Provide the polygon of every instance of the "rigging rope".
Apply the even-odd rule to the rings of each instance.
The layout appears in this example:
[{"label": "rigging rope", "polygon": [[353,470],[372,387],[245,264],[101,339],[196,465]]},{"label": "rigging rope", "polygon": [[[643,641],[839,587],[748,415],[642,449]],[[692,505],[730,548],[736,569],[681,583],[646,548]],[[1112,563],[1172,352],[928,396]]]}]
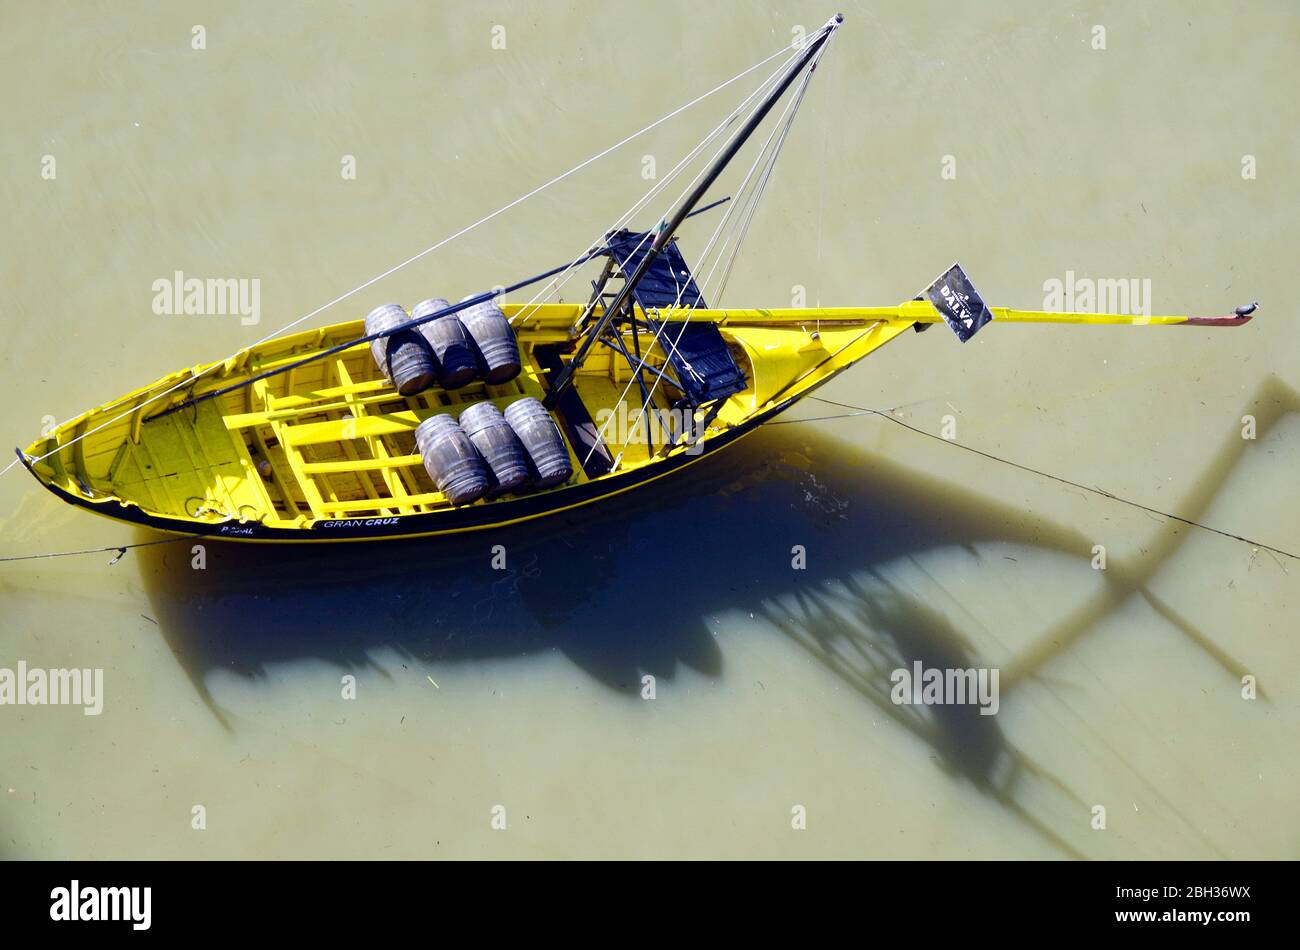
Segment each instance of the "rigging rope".
[{"label": "rigging rope", "polygon": [[[833,45],[836,35],[832,33],[825,46],[811,66],[808,75],[798,91],[794,109],[787,120],[761,178],[749,201],[743,220],[738,218],[739,230],[737,240],[717,288],[709,294],[715,307],[721,307],[732,269],[738,257],[763,194],[774,171],[777,157],[783,147],[803,99],[806,94],[812,74],[817,70],[821,60]],[[821,178],[823,187],[819,189],[819,203],[824,199],[825,174]],[[818,254],[820,258],[820,233]]]},{"label": "rigging rope", "polygon": [[[789,51],[787,46],[777,52],[514,200],[251,344],[113,418],[81,434],[31,461],[42,461],[181,388],[194,385],[197,379],[244,353],[283,334],[454,241],[636,139]],[[700,283],[702,290],[708,287],[732,239],[736,239],[715,291],[720,299],[760,201],[815,70],[830,45],[829,41],[817,54],[738,189],[737,196],[746,196],[730,206],[705,246],[700,261],[708,260],[722,231],[730,223],[731,230],[718,249],[708,273]],[[1140,510],[1299,561],[1297,554],[1090,486],[945,438],[903,421],[893,411],[857,406],[810,395],[813,400],[850,411],[832,415],[790,420],[774,420],[766,425],[792,424],[876,415],[910,431],[979,456]],[[621,227],[663,190],[712,141],[731,125],[748,104],[781,75],[796,51],[669,172],[616,221],[614,229]],[[195,534],[171,538],[82,550],[0,557],[2,563],[116,552],[109,564],[116,564],[130,549],[195,540],[207,535]],[[535,314],[537,301],[563,288],[577,271],[576,259],[522,307],[511,322]],[[647,364],[648,355],[666,330],[668,321],[663,321],[616,404],[621,404]],[[658,374],[629,431],[634,431],[653,403],[653,397],[663,376]],[[700,300],[699,296],[686,310],[681,330],[669,346],[674,353]],[[671,310],[677,310],[687,285],[680,283]],[[745,194],[760,163],[764,168],[754,187]],[[598,445],[614,415],[610,415],[598,434]],[[0,471],[2,476],[19,463],[17,458]],[[681,194],[685,195],[704,173],[703,169]],[[126,396],[107,405],[121,405]],[[640,241],[644,243],[652,232],[647,232]],[[595,450],[594,444],[583,464]]]},{"label": "rigging rope", "polygon": [[[673,178],[693,159],[698,155],[729,126],[735,123],[749,103],[765,94],[769,88],[775,85],[787,68],[800,55],[797,49],[744,100],[673,168],[664,183]],[[708,171],[707,163],[679,194],[670,207],[677,206]],[[628,256],[633,259],[653,236],[653,230],[645,231]],[[637,204],[637,210],[644,206],[657,190],[653,189]],[[725,144],[711,157],[715,159],[725,150]],[[724,214],[724,220],[733,210],[729,208]],[[576,331],[582,320],[581,316],[574,327]],[[750,111],[751,116],[758,107],[757,103]],[[679,291],[684,289],[679,282]]]},{"label": "rigging rope", "polygon": [[[786,121],[786,115],[791,123],[818,64],[826,51],[825,45],[817,54],[801,79],[796,93],[786,105],[781,116],[761,148],[738,190],[738,194],[744,192],[755,171],[763,160],[769,144]],[[624,401],[634,382],[639,381],[641,368],[647,365],[649,354],[660,341],[669,322],[663,320],[657,329],[638,366],[614,405],[618,406]],[[652,403],[653,397],[663,376],[657,375],[635,418],[629,427],[622,445],[624,451]],[[735,211],[737,204],[733,202],[715,229],[701,254],[700,261],[707,260],[719,235]],[[687,310],[680,329],[670,345],[674,353],[694,312],[700,305],[702,296],[698,296]],[[603,439],[606,430],[615,417],[612,412],[599,431],[583,462],[585,466]],[[703,282],[706,287],[721,260],[725,243],[718,249],[718,255]],[[774,165],[784,139],[783,134],[768,160],[769,166]],[[686,285],[679,285],[671,310],[676,310],[681,301]],[[623,454],[621,450],[615,464]]]},{"label": "rigging rope", "polygon": [[[657,195],[666,188],[701,151],[739,117],[749,102],[762,94],[776,82],[797,55],[797,51],[783,62],[718,125],[668,172],[666,176],[649,189],[640,199],[592,242],[590,246],[598,246],[608,232],[618,230],[626,224]],[[576,259],[522,307],[509,321],[513,324],[518,320],[521,325],[540,308],[538,301],[562,289],[577,271],[581,259]],[[689,191],[690,185],[678,196],[678,202]],[[691,184],[698,180],[699,174]]]},{"label": "rigging rope", "polygon": [[[775,59],[789,54],[789,46],[784,47],[710,90],[700,95],[644,127],[487,215],[328,302],[223,359],[214,362],[202,371],[149,398],[145,401],[85,432],[32,461],[41,461],[136,412],[140,409],[182,388],[193,385],[197,379],[249,350],[281,335],[448,244],[545,190],[678,115]],[[19,460],[15,459],[0,471],[0,477],[16,466]],[[127,397],[122,397],[106,405],[120,405]]]}]

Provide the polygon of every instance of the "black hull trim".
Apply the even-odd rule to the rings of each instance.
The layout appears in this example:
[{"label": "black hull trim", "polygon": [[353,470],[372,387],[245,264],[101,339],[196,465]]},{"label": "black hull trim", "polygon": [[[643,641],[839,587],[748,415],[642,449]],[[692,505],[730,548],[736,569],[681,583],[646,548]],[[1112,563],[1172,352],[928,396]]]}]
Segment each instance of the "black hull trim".
[{"label": "black hull trim", "polygon": [[481,505],[416,515],[322,520],[307,529],[270,527],[257,523],[222,522],[206,525],[150,514],[135,506],[112,500],[94,502],[80,498],[40,479],[20,449],[18,453],[24,464],[45,487],[65,502],[111,518],[174,534],[242,541],[308,543],[370,540],[439,535],[500,527],[569,510],[621,492],[666,475],[721,450],[788,408],[807,393],[802,393],[709,441],[698,455],[683,454],[623,475],[610,476],[564,489]]}]

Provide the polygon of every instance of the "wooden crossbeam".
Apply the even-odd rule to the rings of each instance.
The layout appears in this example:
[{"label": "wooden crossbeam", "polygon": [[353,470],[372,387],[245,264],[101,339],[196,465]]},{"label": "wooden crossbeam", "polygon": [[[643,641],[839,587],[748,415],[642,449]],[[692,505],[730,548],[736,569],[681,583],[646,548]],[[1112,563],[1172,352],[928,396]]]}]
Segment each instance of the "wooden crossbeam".
[{"label": "wooden crossbeam", "polygon": [[[362,511],[376,510],[378,507],[375,501],[370,499],[362,499],[351,501],[325,502],[321,504],[321,514],[337,514]],[[445,495],[440,492],[433,492],[407,496],[403,502],[408,505],[425,505],[443,507],[450,505]]]},{"label": "wooden crossbeam", "polygon": [[419,466],[423,461],[419,454],[390,456],[350,461],[306,462],[303,466],[303,471],[308,474],[331,473],[344,473],[354,471],[379,471]]},{"label": "wooden crossbeam", "polygon": [[[365,440],[371,455],[369,460],[361,459],[352,439],[344,439],[341,443],[352,461],[354,474],[372,498],[379,497],[367,473],[373,469],[360,467],[363,461],[383,461],[390,455],[381,438],[376,437]],[[399,477],[386,468],[381,468],[381,477],[391,499],[400,499],[409,495]],[[341,357],[334,361],[335,372],[344,389],[352,388],[352,379]],[[350,392],[345,398],[354,418],[366,417],[366,407]],[[381,509],[386,513],[393,511],[408,513],[413,509],[395,506]]]}]

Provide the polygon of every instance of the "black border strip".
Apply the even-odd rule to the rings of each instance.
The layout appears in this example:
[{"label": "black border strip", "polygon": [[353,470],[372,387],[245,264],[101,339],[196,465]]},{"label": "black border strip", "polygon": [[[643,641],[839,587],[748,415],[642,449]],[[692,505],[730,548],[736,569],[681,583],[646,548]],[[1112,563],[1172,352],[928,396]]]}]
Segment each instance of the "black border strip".
[{"label": "black border strip", "polygon": [[[17,454],[39,483],[66,503],[112,518],[169,533],[244,541],[282,541],[304,543],[315,541],[368,540],[424,536],[489,528],[506,523],[529,520],[594,502],[605,496],[660,477],[722,449],[797,402],[805,394],[795,397],[709,441],[698,455],[682,454],[622,475],[605,476],[597,480],[529,496],[437,512],[403,516],[320,520],[307,529],[269,527],[259,523],[224,522],[205,525],[151,514],[135,506],[112,500],[97,502],[82,498],[40,478],[21,449]],[[390,523],[366,525],[367,521]]]},{"label": "black border strip", "polygon": [[[424,514],[381,518],[333,519],[338,528],[322,527],[327,523],[319,520],[310,529],[272,528],[259,523],[235,524],[228,522],[203,525],[148,514],[136,506],[115,501],[95,502],[79,498],[38,477],[23,450],[15,449],[24,465],[37,481],[65,502],[115,519],[174,534],[210,537],[236,541],[331,542],[429,536],[484,529],[566,511],[657,478],[713,454],[762,425],[828,383],[872,353],[901,336],[901,331],[863,355],[834,371],[809,388],[709,441],[699,455],[682,454],[622,475],[604,476],[594,481],[512,500]],[[362,521],[391,521],[396,523],[352,527]]]}]

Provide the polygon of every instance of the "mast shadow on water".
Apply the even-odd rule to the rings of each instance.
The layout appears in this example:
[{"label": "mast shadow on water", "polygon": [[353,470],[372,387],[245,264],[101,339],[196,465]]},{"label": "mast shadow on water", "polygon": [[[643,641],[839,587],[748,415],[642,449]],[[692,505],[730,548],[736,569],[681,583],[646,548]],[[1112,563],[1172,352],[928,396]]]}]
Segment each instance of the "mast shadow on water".
[{"label": "mast shadow on water", "polygon": [[[997,788],[998,775],[1033,767],[1008,744],[994,717],[980,716],[975,707],[932,707],[923,714],[891,702],[889,672],[919,659],[927,667],[979,667],[967,640],[937,611],[852,576],[927,550],[998,538],[1074,551],[1087,550],[1082,537],[847,446],[812,430],[763,429],[729,451],[729,463],[710,457],[622,503],[599,506],[574,519],[559,516],[509,530],[446,539],[320,548],[208,543],[206,570],[192,571],[187,543],[141,549],[147,586],[162,633],[211,711],[226,722],[205,681],[214,670],[259,678],[274,664],[321,658],[347,670],[372,666],[371,652],[385,649],[444,670],[451,663],[560,651],[588,674],[637,703],[642,671],[668,681],[682,665],[712,678],[725,675],[724,656],[707,621],[728,610],[745,610],[780,630],[877,707],[930,746],[944,766],[1010,806],[1068,854],[1078,854],[1043,821],[1013,803],[1017,792]],[[811,552],[806,570],[792,569],[790,547],[798,542]],[[491,570],[491,547],[504,545],[510,570]]]},{"label": "mast shadow on water", "polygon": [[[976,553],[975,544],[1004,542],[1088,560],[1093,541],[1083,533],[844,444],[809,427],[764,428],[737,445],[655,484],[578,513],[463,536],[363,545],[264,546],[206,542],[206,570],[192,570],[189,543],[140,548],[143,578],[164,638],[213,714],[227,724],[205,681],[214,670],[260,678],[271,665],[319,658],[349,670],[376,666],[370,654],[385,649],[436,668],[474,660],[517,658],[559,650],[599,682],[637,702],[642,672],[669,680],[682,665],[714,679],[725,675],[724,656],[708,620],[729,611],[744,611],[775,628],[932,750],[941,765],[1002,804],[1068,855],[1080,856],[1081,836],[1057,832],[1063,822],[1086,829],[1086,804],[1009,741],[994,716],[981,716],[976,706],[907,707],[892,702],[890,672],[918,661],[929,669],[990,666],[948,616],[897,586],[893,566],[943,548]],[[1161,529],[1141,564],[1109,563],[1101,588],[1003,664],[1003,708],[1023,683],[1133,596],[1142,597],[1231,676],[1245,668],[1145,587],[1191,532],[1171,521]],[[1226,443],[1179,510],[1194,518],[1207,509],[1244,449],[1238,439]],[[1252,401],[1262,435],[1282,416],[1300,410],[1300,396],[1270,380]],[[806,570],[790,564],[794,543],[809,551]],[[505,549],[507,570],[492,569],[493,545]]]},{"label": "mast shadow on water", "polygon": [[[922,551],[989,540],[1016,541],[1073,553],[1089,550],[1082,535],[856,449],[818,432],[763,429],[719,457],[711,456],[669,478],[600,505],[515,526],[449,537],[331,546],[240,545],[205,539],[206,569],[193,570],[189,542],[139,549],[145,584],[170,647],[207,701],[204,676],[217,669],[257,678],[272,664],[322,658],[348,670],[371,666],[370,652],[383,647],[431,664],[514,657],[556,648],[605,686],[637,696],[643,671],[669,678],[679,663],[716,678],[724,674],[723,656],[707,620],[729,609],[757,612],[782,591],[816,602],[824,585]],[[790,564],[794,543],[813,551],[802,571]],[[863,603],[878,620],[900,620],[897,609]],[[507,570],[494,570],[492,564],[494,545],[504,547]],[[902,655],[912,656],[905,630]]]}]

